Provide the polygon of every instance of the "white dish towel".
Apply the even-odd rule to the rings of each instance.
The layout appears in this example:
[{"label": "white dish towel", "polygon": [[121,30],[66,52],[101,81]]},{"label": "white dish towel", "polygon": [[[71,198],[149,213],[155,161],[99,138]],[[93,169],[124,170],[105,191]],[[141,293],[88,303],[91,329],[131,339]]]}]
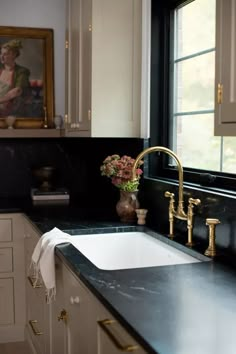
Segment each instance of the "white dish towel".
[{"label": "white dish towel", "polygon": [[32,273],[32,267],[33,269],[33,275],[35,278],[35,284],[39,280],[40,273],[46,289],[46,293],[47,303],[49,303],[55,298],[56,294],[56,286],[55,267],[55,263],[54,250],[56,245],[62,243],[71,241],[71,236],[55,227],[50,231],[42,235],[36,245],[32,255],[32,259],[29,272]]}]

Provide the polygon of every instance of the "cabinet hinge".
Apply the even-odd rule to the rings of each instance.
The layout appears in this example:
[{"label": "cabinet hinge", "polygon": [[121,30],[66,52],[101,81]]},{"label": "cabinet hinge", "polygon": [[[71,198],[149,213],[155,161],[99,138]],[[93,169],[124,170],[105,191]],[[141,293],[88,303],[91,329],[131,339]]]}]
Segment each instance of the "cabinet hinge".
[{"label": "cabinet hinge", "polygon": [[89,31],[92,31],[92,25],[90,23],[88,30],[89,28]]},{"label": "cabinet hinge", "polygon": [[65,49],[68,49],[69,47],[69,41],[67,39],[65,42]]}]

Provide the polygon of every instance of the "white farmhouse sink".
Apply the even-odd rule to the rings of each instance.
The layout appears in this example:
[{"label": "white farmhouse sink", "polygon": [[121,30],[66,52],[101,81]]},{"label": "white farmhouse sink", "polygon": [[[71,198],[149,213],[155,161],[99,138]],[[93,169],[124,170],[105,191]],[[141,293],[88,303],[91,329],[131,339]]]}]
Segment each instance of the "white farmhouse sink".
[{"label": "white farmhouse sink", "polygon": [[104,270],[112,270],[149,267],[180,264],[201,262],[199,260],[151,236],[144,232],[119,232],[115,233],[96,234],[84,235],[76,235],[71,237],[71,243],[87,258],[97,267]]}]

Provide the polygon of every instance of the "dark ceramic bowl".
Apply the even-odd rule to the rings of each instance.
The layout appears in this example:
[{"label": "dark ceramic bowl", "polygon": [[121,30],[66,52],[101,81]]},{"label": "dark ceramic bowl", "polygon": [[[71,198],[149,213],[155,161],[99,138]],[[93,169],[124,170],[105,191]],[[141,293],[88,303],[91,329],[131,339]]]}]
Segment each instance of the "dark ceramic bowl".
[{"label": "dark ceramic bowl", "polygon": [[52,185],[51,185],[55,169],[54,167],[50,166],[45,166],[33,170],[33,175],[36,179],[39,184],[39,188],[40,190],[49,191],[52,187]]}]

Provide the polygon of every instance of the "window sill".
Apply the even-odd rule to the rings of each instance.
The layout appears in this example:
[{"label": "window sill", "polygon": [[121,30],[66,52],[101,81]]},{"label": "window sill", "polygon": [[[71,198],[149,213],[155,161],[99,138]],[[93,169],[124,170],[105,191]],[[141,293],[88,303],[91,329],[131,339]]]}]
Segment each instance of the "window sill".
[{"label": "window sill", "polygon": [[[197,191],[201,191],[211,193],[217,195],[226,197],[230,197],[234,199],[236,198],[236,191],[223,189],[218,188],[214,187],[202,186],[198,184],[187,182],[184,181],[184,188],[196,190]],[[145,180],[149,180],[155,182],[161,181],[162,183],[176,185],[174,186],[178,186],[178,181],[176,180],[171,179],[162,177],[160,178],[161,177],[154,178],[156,177],[144,177]]]}]

